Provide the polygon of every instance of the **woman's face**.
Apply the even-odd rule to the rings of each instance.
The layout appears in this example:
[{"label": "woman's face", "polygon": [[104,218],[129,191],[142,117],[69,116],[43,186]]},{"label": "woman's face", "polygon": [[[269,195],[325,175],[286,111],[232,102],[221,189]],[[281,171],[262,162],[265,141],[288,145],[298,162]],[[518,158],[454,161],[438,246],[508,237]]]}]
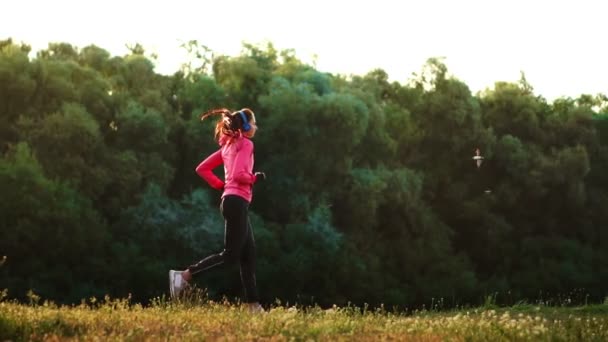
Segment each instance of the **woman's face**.
[{"label": "woman's face", "polygon": [[245,132],[244,131],[244,135],[248,137],[249,138],[253,138],[258,128],[256,123],[255,120],[254,120],[249,123],[251,127],[249,131]]}]

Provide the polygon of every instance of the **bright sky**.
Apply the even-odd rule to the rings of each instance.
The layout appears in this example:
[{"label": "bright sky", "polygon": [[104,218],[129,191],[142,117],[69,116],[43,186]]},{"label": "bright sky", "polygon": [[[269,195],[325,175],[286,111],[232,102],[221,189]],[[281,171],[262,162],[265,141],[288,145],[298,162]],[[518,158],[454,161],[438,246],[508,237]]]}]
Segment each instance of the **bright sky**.
[{"label": "bright sky", "polygon": [[186,52],[178,45],[194,38],[219,54],[238,55],[244,42],[255,44],[272,42],[277,49],[293,49],[299,59],[311,64],[316,54],[316,69],[335,74],[364,74],[375,68],[383,68],[392,80],[404,83],[431,57],[443,57],[450,73],[462,80],[475,92],[491,86],[497,81],[517,82],[522,70],[537,93],[550,100],[562,96],[576,97],[581,94],[608,94],[608,30],[606,24],[607,0],[504,0],[312,0],[300,1],[278,0],[175,0],[167,1],[103,0],[9,0],[2,4],[2,19],[0,23],[0,39],[9,38],[32,45],[34,50],[46,48],[49,42],[66,42],[81,48],[92,43],[116,55],[127,54],[126,44],[141,43],[148,54],[154,52],[159,55],[156,72],[172,75],[186,59]]}]

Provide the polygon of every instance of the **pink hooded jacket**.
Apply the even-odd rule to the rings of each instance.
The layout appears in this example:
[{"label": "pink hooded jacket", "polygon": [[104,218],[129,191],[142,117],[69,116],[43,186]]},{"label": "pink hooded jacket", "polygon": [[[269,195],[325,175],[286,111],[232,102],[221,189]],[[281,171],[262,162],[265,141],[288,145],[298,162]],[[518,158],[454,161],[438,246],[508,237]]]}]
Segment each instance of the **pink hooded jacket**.
[{"label": "pink hooded jacket", "polygon": [[[199,164],[196,170],[197,174],[201,177],[213,188],[219,190],[223,190],[222,198],[228,195],[237,195],[243,198],[250,203],[252,199],[252,188],[257,179],[253,173],[254,157],[254,146],[252,141],[248,138],[242,136],[234,138],[226,136],[222,136],[219,142],[221,146],[219,150],[212,154]],[[223,164],[224,166],[225,183],[211,171]]]}]

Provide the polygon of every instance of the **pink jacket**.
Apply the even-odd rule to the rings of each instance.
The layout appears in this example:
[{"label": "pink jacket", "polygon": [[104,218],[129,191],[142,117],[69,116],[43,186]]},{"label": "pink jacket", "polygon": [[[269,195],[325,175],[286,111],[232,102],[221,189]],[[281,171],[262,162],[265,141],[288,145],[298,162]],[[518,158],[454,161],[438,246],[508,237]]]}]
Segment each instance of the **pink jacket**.
[{"label": "pink jacket", "polygon": [[[201,177],[212,187],[218,190],[223,190],[222,197],[229,195],[237,195],[243,198],[249,202],[252,200],[252,189],[253,185],[256,181],[256,177],[253,173],[254,157],[254,146],[252,141],[245,137],[239,137],[231,139],[226,136],[220,137],[220,149],[201,162],[196,169],[197,174]],[[225,183],[211,171],[223,164],[224,166]]]}]

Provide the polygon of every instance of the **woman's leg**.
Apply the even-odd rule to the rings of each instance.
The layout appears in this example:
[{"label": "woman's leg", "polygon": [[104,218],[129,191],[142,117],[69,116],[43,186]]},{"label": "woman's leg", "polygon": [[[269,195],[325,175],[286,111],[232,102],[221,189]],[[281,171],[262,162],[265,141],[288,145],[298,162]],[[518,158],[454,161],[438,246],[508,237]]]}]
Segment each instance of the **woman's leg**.
[{"label": "woman's leg", "polygon": [[247,217],[248,203],[239,196],[230,195],[223,198],[220,208],[225,221],[224,251],[211,255],[188,267],[189,275],[205,271],[218,265],[234,263],[240,260],[243,247],[247,240],[247,232],[248,226]]},{"label": "woman's leg", "polygon": [[246,303],[256,303],[259,301],[256,281],[256,250],[253,232],[251,224],[247,217],[247,228],[245,244],[244,244],[240,259],[240,270],[241,278],[245,293]]}]

